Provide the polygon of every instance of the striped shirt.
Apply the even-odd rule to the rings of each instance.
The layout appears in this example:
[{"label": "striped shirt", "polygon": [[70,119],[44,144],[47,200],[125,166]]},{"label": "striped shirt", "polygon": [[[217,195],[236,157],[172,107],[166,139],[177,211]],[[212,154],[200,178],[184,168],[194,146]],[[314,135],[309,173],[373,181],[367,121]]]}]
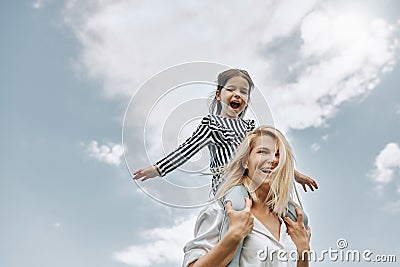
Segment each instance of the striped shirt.
[{"label": "striped shirt", "polygon": [[[183,164],[204,147],[207,145],[210,153],[210,168],[211,172],[215,173],[227,164],[234,154],[236,149],[242,141],[246,134],[255,128],[254,120],[233,119],[222,117],[215,115],[208,115],[204,117],[194,133],[183,143],[175,150],[159,161],[155,164],[161,176],[166,176],[165,175]],[[221,178],[222,174],[213,174],[212,187],[214,194],[221,182]]]}]

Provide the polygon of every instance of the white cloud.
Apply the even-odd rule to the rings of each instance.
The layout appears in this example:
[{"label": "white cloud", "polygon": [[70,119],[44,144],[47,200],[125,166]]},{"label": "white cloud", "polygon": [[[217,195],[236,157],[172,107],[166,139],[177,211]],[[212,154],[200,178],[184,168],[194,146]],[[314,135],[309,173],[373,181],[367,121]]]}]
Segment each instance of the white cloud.
[{"label": "white cloud", "polygon": [[375,160],[375,167],[368,175],[377,185],[376,189],[381,190],[387,185],[391,183],[396,178],[400,178],[400,149],[397,143],[388,143],[382,151],[378,155]]},{"label": "white cloud", "polygon": [[224,2],[207,1],[130,1],[126,0],[118,1],[91,1],[87,4],[71,0],[67,4],[65,20],[72,29],[82,46],[82,52],[78,60],[79,67],[91,77],[103,81],[104,85],[104,92],[107,96],[130,95],[148,78],[165,68],[177,64],[199,60],[203,60],[223,63],[241,67],[256,69],[260,68],[264,60],[259,54],[257,47],[264,25],[268,23],[268,14],[272,11],[273,1],[258,1],[251,5],[243,1],[237,1],[229,4],[229,9]]},{"label": "white cloud", "polygon": [[33,8],[38,9],[42,8],[44,6],[45,2],[48,2],[45,0],[36,0],[32,5]]},{"label": "white cloud", "polygon": [[313,143],[310,148],[313,152],[318,152],[316,151],[320,150],[320,145],[317,143]]},{"label": "white cloud", "polygon": [[99,146],[98,142],[93,140],[88,145],[86,149],[86,151],[90,157],[102,162],[112,165],[118,166],[120,165],[122,161],[123,149],[122,145],[118,144],[110,143],[103,145]]},{"label": "white cloud", "polygon": [[398,49],[396,38],[398,29],[381,19],[358,17],[351,14],[344,14],[333,7],[325,7],[305,15],[300,27],[302,43],[298,60],[290,67],[297,73],[296,82],[282,84],[280,88],[272,92],[273,101],[272,106],[276,112],[278,124],[281,124],[283,128],[287,127],[300,129],[312,126],[316,127],[324,125],[328,119],[334,116],[336,110],[342,103],[364,95],[374,89],[380,82],[382,71],[388,72],[392,70],[396,60]]},{"label": "white cloud", "polygon": [[193,238],[193,231],[197,216],[192,215],[188,218],[176,220],[173,226],[167,227],[157,228],[145,231],[141,234],[142,238],[147,241],[140,244],[133,245],[121,251],[116,252],[113,254],[113,258],[118,261],[133,266],[144,267],[166,262],[171,264],[171,266],[178,266],[182,263],[183,257],[183,250],[184,244]]},{"label": "white cloud", "polygon": [[283,38],[293,34],[302,18],[314,7],[318,0],[292,1],[284,0],[275,3],[273,12],[269,18],[269,22],[266,26],[262,36],[261,35],[261,40],[264,45],[266,45],[278,38]]},{"label": "white cloud", "polygon": [[[94,79],[103,81],[105,95],[111,97],[118,95],[131,96],[135,89],[150,76],[169,66],[189,61],[206,60],[248,69],[258,85],[266,94],[275,116],[277,124],[284,132],[289,128],[298,129],[323,126],[329,118],[333,117],[341,103],[362,96],[374,89],[380,82],[382,73],[392,71],[397,61],[398,43],[398,25],[391,25],[384,20],[369,14],[362,16],[338,6],[334,2],[318,5],[322,1],[312,0],[300,3],[292,0],[280,1],[253,1],[251,5],[242,1],[232,2],[228,11],[225,2],[206,1],[196,2],[177,1],[156,3],[157,9],[153,1],[108,1],[92,0],[87,4],[70,0],[65,11],[65,20],[83,47],[77,62],[79,69]],[[280,53],[268,46],[274,41],[283,39],[298,40],[291,42],[290,48],[281,52],[282,57],[292,56],[282,63],[279,59]],[[286,66],[286,71],[292,69],[293,81],[281,80],[273,75],[279,64]]]}]

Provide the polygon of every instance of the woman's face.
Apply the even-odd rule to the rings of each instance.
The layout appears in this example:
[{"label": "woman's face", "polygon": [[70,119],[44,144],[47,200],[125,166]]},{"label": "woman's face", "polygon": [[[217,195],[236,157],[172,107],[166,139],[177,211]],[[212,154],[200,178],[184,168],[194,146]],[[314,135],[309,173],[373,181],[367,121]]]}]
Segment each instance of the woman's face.
[{"label": "woman's face", "polygon": [[256,137],[253,148],[250,153],[249,158],[247,164],[248,171],[248,175],[252,180],[256,187],[266,183],[269,184],[269,179],[267,179],[274,168],[276,168],[279,162],[279,153],[277,144],[276,139],[268,135],[264,135],[262,136]]}]

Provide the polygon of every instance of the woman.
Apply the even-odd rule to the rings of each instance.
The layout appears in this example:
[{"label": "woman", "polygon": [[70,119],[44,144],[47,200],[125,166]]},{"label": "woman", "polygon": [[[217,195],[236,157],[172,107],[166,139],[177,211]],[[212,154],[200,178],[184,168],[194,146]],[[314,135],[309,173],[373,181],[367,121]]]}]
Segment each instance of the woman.
[{"label": "woman", "polygon": [[[251,199],[246,199],[246,208],[241,211],[234,211],[230,203],[226,203],[224,212],[221,202],[217,201],[203,209],[200,213],[196,223],[195,232],[195,239],[186,244],[184,249],[185,255],[183,266],[195,267],[208,266],[226,266],[230,262],[240,243],[245,240],[240,257],[240,266],[295,266],[299,267],[308,266],[308,257],[310,237],[310,228],[304,229],[301,211],[297,208],[298,219],[295,223],[287,217],[281,219],[286,213],[293,186],[294,158],[289,145],[283,134],[271,126],[261,126],[248,134],[238,148],[234,157],[227,167],[224,176],[225,181],[216,194],[216,198],[222,198],[233,186],[243,185],[249,193]],[[228,217],[229,231],[220,239],[220,231],[225,212]],[[293,257],[297,251],[299,257]]]}]

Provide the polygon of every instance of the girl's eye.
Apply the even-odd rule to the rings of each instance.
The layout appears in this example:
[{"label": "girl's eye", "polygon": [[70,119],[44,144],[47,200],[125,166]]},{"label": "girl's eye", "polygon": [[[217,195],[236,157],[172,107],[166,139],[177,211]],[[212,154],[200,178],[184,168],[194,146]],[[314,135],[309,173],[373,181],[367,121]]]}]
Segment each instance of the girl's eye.
[{"label": "girl's eye", "polygon": [[246,90],[241,90],[241,94],[246,95],[248,94],[248,91]]}]

